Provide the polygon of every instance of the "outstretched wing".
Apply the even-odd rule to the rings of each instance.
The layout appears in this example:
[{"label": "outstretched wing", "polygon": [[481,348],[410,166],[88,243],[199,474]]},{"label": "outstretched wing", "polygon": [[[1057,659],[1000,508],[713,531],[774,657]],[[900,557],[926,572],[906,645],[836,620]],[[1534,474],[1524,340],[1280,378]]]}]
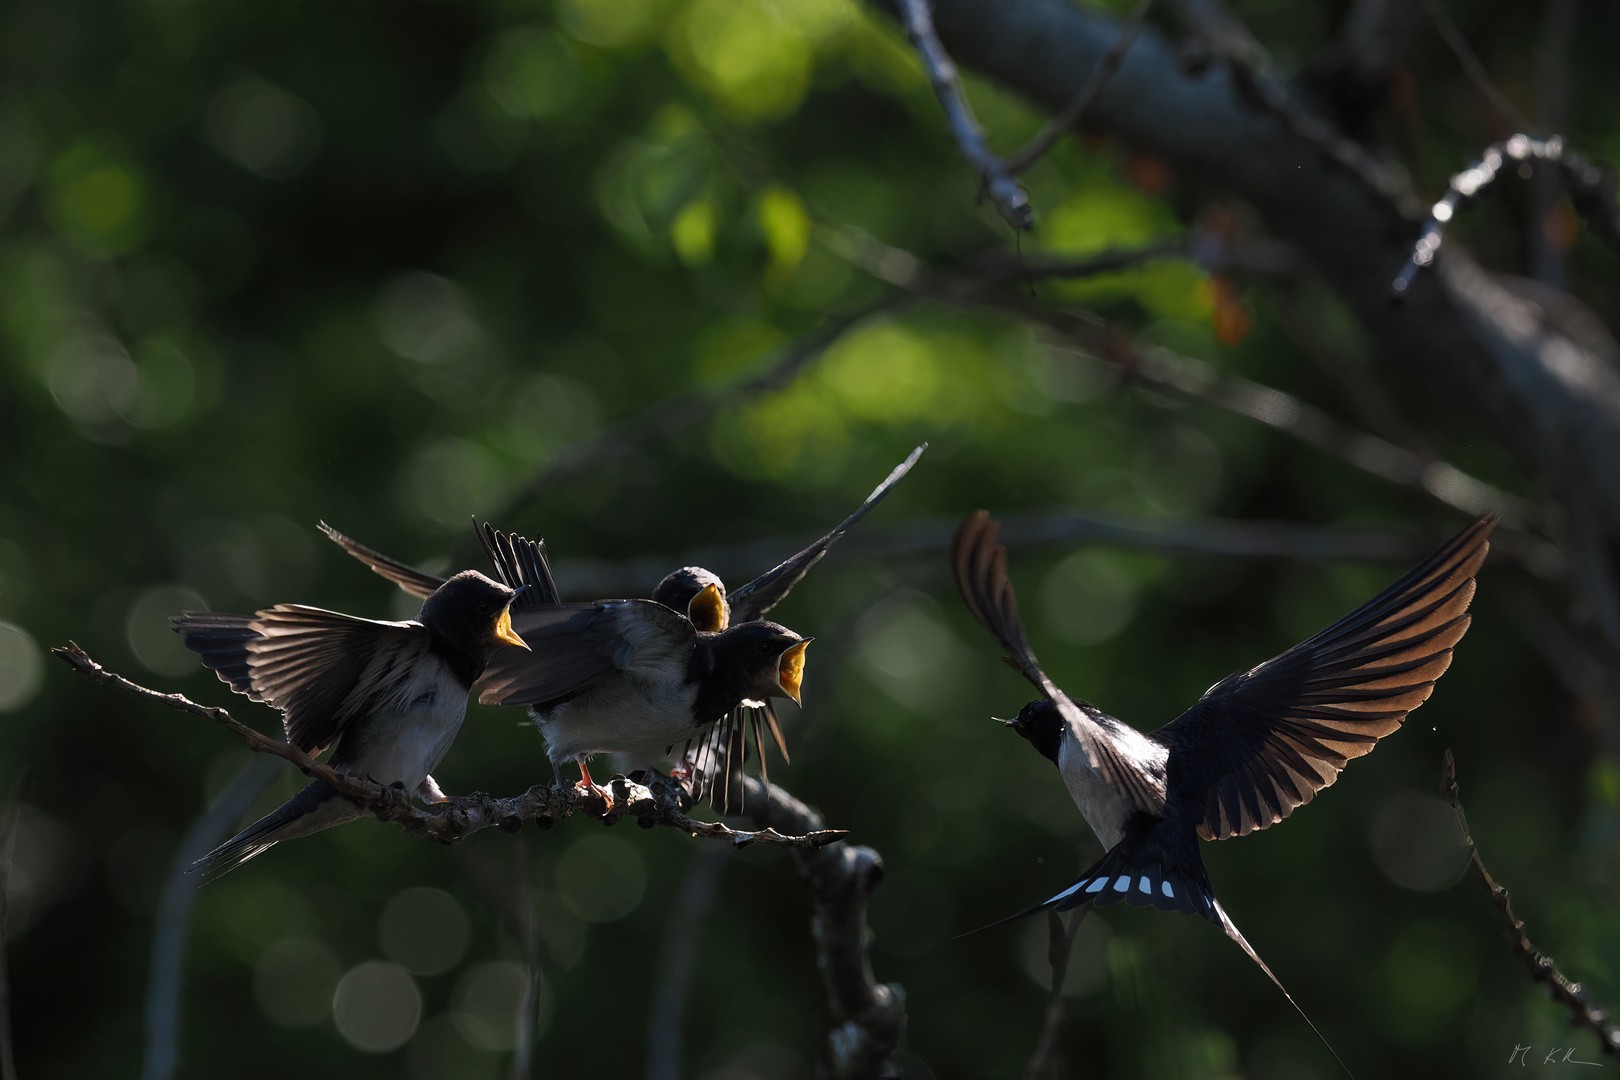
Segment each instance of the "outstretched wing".
[{"label": "outstretched wing", "polygon": [[1095,708],[1074,702],[1045,675],[1030,647],[1019,618],[1015,593],[1008,574],[1005,547],[998,542],[999,523],[981,508],[964,519],[951,542],[951,565],[958,589],[975,617],[1002,645],[1006,662],[1032,683],[1059,709],[1065,724],[1082,748],[1091,767],[1116,789],[1128,795],[1137,808],[1159,814],[1164,806],[1163,786],[1146,775],[1139,766],[1162,752],[1134,728]]},{"label": "outstretched wing", "polygon": [[572,696],[611,671],[624,671],[652,675],[656,670],[688,663],[697,635],[689,620],[662,605],[648,600],[616,600],[587,604],[563,604],[513,611],[512,626],[530,647],[528,653],[516,648],[495,650],[478,684],[479,700],[485,704],[532,705],[542,708]]},{"label": "outstretched wing", "polygon": [[1329,628],[1251,670],[1224,678],[1181,716],[1149,736],[1171,748],[1173,764],[1207,771],[1207,777],[1183,777],[1183,784],[1205,783],[1208,792],[1196,827],[1205,840],[1240,836],[1280,821],[1332,783],[1350,759],[1366,754],[1428,698],[1470,623],[1467,611],[1496,519],[1485,514],[1390,587]]},{"label": "outstretched wing", "polygon": [[184,613],[171,620],[188,645],[236,691],[281,710],[287,742],[308,754],[315,755],[341,736],[349,714],[344,705],[364,688],[360,684],[380,649],[391,644],[403,660],[415,654],[408,639],[426,634],[417,623],[372,621],[303,605],[278,605],[249,617],[211,613]]},{"label": "outstretched wing", "polygon": [[320,530],[352,556],[360,560],[381,576],[395,583],[406,592],[423,599],[432,595],[447,579],[418,570],[382,554],[354,540],[323,522],[319,523]]},{"label": "outstretched wing", "polygon": [[254,617],[216,612],[185,612],[171,618],[171,627],[182,636],[187,647],[200,655],[203,663],[234,691],[256,701],[265,700],[253,685],[249,663],[248,643],[260,636],[252,625]]},{"label": "outstretched wing", "polygon": [[927,447],[926,443],[919,446],[878,485],[859,508],[826,535],[774,568],[728,594],[732,624],[757,620],[787,596],[789,592],[846,532],[880,502],[911,469]]},{"label": "outstretched wing", "polygon": [[1032,683],[1047,697],[1055,700],[1063,695],[1045,675],[1028,643],[1019,618],[1016,597],[1007,568],[1006,547],[998,543],[999,523],[981,508],[963,520],[953,538],[950,555],[953,574],[958,590],[977,621],[994,636],[1003,648],[1005,662]]}]

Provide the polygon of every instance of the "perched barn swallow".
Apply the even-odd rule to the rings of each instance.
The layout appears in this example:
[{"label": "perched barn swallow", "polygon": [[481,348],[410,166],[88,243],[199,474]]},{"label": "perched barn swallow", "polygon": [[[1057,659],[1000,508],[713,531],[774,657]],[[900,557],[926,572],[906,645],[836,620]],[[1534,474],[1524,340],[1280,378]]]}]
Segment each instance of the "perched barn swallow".
[{"label": "perched barn swallow", "polygon": [[1429,697],[1469,624],[1468,608],[1496,518],[1484,515],[1379,595],[1319,634],[1252,669],[1222,678],[1176,720],[1146,734],[1063,692],[1043,673],[1021,627],[997,523],[983,509],[966,518],[955,535],[950,556],[957,587],[978,621],[998,639],[1010,664],[1043,694],[1007,724],[1059,768],[1068,791],[1107,853],[1074,883],[1026,912],[1123,902],[1204,916],[1222,928],[1295,1003],[1217,903],[1198,849],[1198,841],[1241,836],[1277,823],[1333,783],[1349,760],[1366,754]]},{"label": "perched barn swallow", "polygon": [[775,623],[757,619],[714,632],[698,630],[686,616],[651,600],[617,600],[586,604],[565,604],[525,609],[514,616],[513,627],[529,647],[528,653],[502,651],[493,656],[477,688],[483,704],[530,705],[559,778],[563,762],[573,759],[580,767],[582,787],[593,787],[586,759],[597,752],[656,754],[699,737],[742,704],[758,707],[775,696],[799,701],[805,649],[811,641]]},{"label": "perched barn swallow", "polygon": [[[428,597],[417,620],[401,622],[374,621],[301,605],[278,605],[247,616],[205,612],[184,613],[171,621],[188,646],[235,691],[281,710],[287,742],[313,757],[337,742],[329,764],[342,772],[368,777],[384,785],[398,783],[432,802],[446,798],[430,774],[449,749],[463,721],[469,692],[493,652],[507,645],[528,648],[512,629],[510,611],[515,591],[471,570],[452,577]],[[203,857],[197,865],[213,878],[281,842],[362,817],[365,811],[324,782],[316,779],[282,806]]]}]

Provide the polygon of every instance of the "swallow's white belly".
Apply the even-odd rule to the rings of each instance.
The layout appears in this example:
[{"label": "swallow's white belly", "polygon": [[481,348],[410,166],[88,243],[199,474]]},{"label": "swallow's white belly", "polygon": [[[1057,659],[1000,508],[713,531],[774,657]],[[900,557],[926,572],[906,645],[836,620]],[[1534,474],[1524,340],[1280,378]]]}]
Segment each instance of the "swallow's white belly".
[{"label": "swallow's white belly", "polygon": [[1106,849],[1111,849],[1122,839],[1126,820],[1134,808],[1129,799],[1091,767],[1079,742],[1072,734],[1065,731],[1059,751],[1059,766],[1065,785],[1086,821]]},{"label": "swallow's white belly", "polygon": [[662,755],[667,748],[685,743],[704,729],[692,721],[691,700],[696,687],[677,677],[649,680],[630,674],[611,679],[536,717],[536,724],[547,742],[547,752],[554,766],[582,756],[608,752]]},{"label": "swallow's white belly", "polygon": [[467,695],[449,674],[437,665],[421,664],[426,670],[403,684],[366,721],[363,730],[352,731],[346,738],[358,740],[358,745],[345,754],[345,771],[367,776],[384,785],[400,782],[412,793],[443,758],[454,741],[465,718]]}]

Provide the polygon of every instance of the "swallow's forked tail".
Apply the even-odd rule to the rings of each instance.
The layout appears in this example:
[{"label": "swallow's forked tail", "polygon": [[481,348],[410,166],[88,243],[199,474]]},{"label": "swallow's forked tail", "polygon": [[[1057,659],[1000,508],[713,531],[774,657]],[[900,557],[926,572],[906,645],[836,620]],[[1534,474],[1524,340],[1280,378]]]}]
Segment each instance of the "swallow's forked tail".
[{"label": "swallow's forked tail", "polygon": [[1295,1000],[1277,977],[1235,926],[1217,900],[1213,904],[1219,924],[1228,937],[1235,942],[1278,988],[1291,1005],[1334,1056],[1351,1080],[1355,1080],[1354,1075],[1338,1053]]}]

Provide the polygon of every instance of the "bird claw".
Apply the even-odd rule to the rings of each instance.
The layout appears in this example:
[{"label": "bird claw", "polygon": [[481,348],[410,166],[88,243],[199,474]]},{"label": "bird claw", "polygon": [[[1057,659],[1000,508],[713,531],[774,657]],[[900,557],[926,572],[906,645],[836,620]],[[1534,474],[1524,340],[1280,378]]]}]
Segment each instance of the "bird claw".
[{"label": "bird claw", "polygon": [[572,786],[577,798],[586,802],[592,802],[600,799],[604,805],[604,814],[612,809],[615,803],[615,798],[611,790],[600,786],[588,779],[581,779]]}]

